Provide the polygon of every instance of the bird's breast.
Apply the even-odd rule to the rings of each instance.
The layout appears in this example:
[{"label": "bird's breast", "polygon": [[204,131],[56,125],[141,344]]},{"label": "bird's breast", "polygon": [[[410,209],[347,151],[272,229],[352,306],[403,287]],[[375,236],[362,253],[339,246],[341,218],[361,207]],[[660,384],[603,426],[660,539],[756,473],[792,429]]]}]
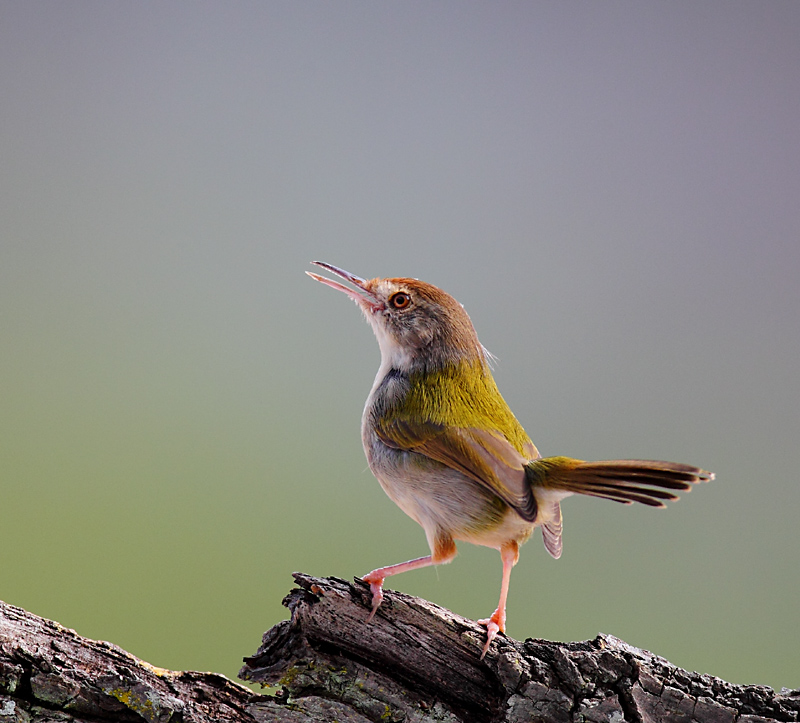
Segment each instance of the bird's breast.
[{"label": "bird's breast", "polygon": [[400,450],[387,446],[367,424],[362,431],[362,439],[370,468],[386,493],[404,512],[424,528],[429,537],[439,531],[444,531],[455,539],[493,547],[497,547],[511,539],[522,541],[530,535],[534,526],[525,521],[499,498],[462,473],[416,452]]}]

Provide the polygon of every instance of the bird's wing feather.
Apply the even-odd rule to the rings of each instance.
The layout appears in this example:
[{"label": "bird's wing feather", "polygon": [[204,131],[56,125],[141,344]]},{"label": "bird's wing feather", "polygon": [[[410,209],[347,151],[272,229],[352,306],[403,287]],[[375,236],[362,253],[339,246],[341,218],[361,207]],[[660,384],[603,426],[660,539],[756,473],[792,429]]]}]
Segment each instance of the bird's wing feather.
[{"label": "bird's wing feather", "polygon": [[376,431],[380,439],[390,447],[421,454],[460,472],[503,500],[527,521],[535,521],[537,513],[537,504],[525,472],[525,466],[529,461],[499,433],[480,429],[455,427],[431,422],[419,422],[395,418],[390,422],[377,425]]}]

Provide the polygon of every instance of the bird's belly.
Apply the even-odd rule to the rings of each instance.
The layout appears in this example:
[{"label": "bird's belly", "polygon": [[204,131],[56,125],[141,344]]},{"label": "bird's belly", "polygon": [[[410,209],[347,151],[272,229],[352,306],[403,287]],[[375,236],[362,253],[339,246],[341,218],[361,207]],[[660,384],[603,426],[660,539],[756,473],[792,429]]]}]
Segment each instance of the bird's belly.
[{"label": "bird's belly", "polygon": [[390,448],[376,437],[368,434],[364,445],[370,468],[386,493],[402,510],[424,528],[429,539],[441,530],[455,539],[496,548],[512,539],[522,542],[530,536],[534,525],[524,520],[498,497],[460,472],[420,454]]}]

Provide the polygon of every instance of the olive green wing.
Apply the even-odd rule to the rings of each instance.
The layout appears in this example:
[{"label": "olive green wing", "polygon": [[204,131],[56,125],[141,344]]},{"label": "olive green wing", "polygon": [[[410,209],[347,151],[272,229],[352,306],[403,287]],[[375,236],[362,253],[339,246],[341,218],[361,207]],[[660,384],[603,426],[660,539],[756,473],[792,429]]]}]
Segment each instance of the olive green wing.
[{"label": "olive green wing", "polygon": [[[537,514],[537,505],[524,468],[529,461],[498,432],[472,428],[453,427],[432,422],[413,422],[396,418],[390,422],[379,425],[376,430],[380,439],[388,446],[396,449],[418,453],[458,471],[465,475],[512,507],[523,519],[533,522]],[[533,457],[539,456],[531,443],[530,450]]]}]

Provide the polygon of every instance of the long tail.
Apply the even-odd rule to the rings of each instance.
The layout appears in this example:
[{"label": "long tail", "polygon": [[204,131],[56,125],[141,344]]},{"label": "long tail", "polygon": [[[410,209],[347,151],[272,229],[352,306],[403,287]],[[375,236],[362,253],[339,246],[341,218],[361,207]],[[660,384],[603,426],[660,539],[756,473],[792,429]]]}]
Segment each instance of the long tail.
[{"label": "long tail", "polygon": [[548,457],[529,463],[526,468],[528,480],[532,487],[594,496],[609,499],[625,504],[636,502],[655,507],[665,507],[665,502],[678,499],[676,491],[689,491],[694,484],[714,479],[714,474],[690,465],[660,461],[640,460],[614,460],[595,462],[587,462],[566,457]]}]

